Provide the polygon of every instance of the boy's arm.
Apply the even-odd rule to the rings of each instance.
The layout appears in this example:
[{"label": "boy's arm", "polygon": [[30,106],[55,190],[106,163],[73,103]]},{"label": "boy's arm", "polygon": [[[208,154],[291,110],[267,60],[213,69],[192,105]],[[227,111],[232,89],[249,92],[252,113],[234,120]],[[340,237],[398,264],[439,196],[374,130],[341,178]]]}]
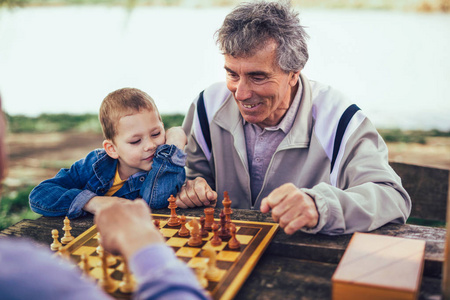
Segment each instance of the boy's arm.
[{"label": "boy's arm", "polygon": [[184,150],[185,147],[187,143],[187,138],[185,133],[181,126],[177,126],[179,127],[173,127],[167,130],[166,133],[166,144],[172,145],[172,144],[179,148],[180,149]]},{"label": "boy's arm", "polygon": [[106,196],[95,196],[89,200],[83,207],[83,210],[91,213],[95,215],[101,210],[102,210],[112,205],[117,202],[125,201],[129,201],[129,200],[122,198],[118,197]]},{"label": "boy's arm", "polygon": [[140,196],[147,202],[152,209],[157,209],[166,208],[168,204],[167,200],[171,195],[176,196],[180,190],[185,181],[185,168],[186,156],[185,152],[173,145],[164,144],[158,147],[153,162],[152,168],[149,172],[140,192]]},{"label": "boy's arm", "polygon": [[52,178],[44,181],[34,188],[30,194],[29,199],[30,206],[33,211],[48,217],[59,216],[67,216],[72,219],[86,214],[83,208],[87,202],[97,195],[94,191],[90,190],[87,184],[90,177],[95,176],[91,165],[98,159],[97,151],[94,150],[83,159],[76,162],[68,169],[62,169]]}]

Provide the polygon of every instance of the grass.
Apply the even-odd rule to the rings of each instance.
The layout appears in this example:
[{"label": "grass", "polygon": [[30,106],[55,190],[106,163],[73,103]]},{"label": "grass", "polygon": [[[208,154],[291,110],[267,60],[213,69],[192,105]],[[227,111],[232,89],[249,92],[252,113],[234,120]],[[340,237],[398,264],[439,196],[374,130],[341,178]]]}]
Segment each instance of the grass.
[{"label": "grass", "polygon": [[450,137],[450,131],[430,130],[426,131],[420,130],[406,130],[408,131],[397,129],[378,129],[380,134],[386,142],[395,143],[395,142],[402,143],[411,143],[426,144],[428,137]]},{"label": "grass", "polygon": [[[23,115],[17,115],[13,116],[6,114],[9,132],[14,133],[37,133],[60,132],[70,131],[81,132],[101,132],[101,126],[98,119],[98,115],[94,114],[81,114],[77,115],[73,114],[42,114],[36,117],[31,117]],[[166,129],[176,126],[180,126],[184,118],[184,115],[180,114],[161,115]]]},{"label": "grass", "polygon": [[41,216],[31,211],[28,202],[28,196],[34,186],[26,186],[28,187],[23,187],[16,191],[12,191],[7,193],[2,198],[0,202],[0,231],[24,219],[36,219]]},{"label": "grass", "polygon": [[422,226],[435,227],[439,227],[444,228],[446,227],[446,223],[441,221],[433,220],[429,220],[411,217],[409,219],[408,217],[407,224],[409,224]]}]

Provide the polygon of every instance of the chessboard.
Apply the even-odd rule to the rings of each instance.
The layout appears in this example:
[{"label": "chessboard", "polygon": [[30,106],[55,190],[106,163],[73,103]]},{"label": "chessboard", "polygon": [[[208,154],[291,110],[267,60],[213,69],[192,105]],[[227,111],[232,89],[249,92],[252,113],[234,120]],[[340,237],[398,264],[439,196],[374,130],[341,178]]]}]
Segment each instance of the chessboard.
[{"label": "chessboard", "polygon": [[[210,241],[213,237],[213,233],[208,231],[208,236],[203,238],[200,246],[189,246],[187,242],[189,238],[177,235],[181,225],[168,227],[169,215],[152,214],[154,220],[159,220],[159,227],[162,234],[166,239],[166,244],[172,247],[177,257],[188,265],[194,268],[199,261],[208,259],[202,255],[203,249],[214,249],[216,253],[215,258],[219,274],[215,280],[208,280],[205,290],[215,299],[232,299],[237,293],[253,269],[278,229],[278,224],[272,223],[256,222],[233,220],[232,222],[236,229],[235,237],[240,243],[239,249],[231,249],[228,245],[228,239],[224,239],[219,246],[212,246]],[[101,260],[97,250],[99,244],[96,226],[94,225],[72,241],[62,248],[63,253],[83,269],[82,256],[87,257],[89,270],[85,271],[97,281],[101,280],[104,272],[101,266]],[[108,291],[115,299],[131,299],[131,294],[122,292],[120,286],[123,281],[125,267],[122,257],[114,257],[115,261],[108,267],[107,272],[112,280],[114,286]],[[195,218],[193,217],[186,217],[186,223]],[[186,224],[187,229],[191,229],[190,225]],[[213,220],[218,223],[218,219]]]}]

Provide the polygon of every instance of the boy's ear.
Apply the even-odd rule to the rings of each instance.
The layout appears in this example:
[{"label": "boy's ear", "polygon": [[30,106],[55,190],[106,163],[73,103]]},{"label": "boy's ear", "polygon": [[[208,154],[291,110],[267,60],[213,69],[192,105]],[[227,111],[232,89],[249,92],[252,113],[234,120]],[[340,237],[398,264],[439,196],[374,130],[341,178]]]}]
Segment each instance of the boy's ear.
[{"label": "boy's ear", "polygon": [[119,156],[117,152],[116,153],[116,148],[112,141],[110,140],[104,140],[103,143],[103,147],[108,155],[109,156],[114,159],[118,159]]}]

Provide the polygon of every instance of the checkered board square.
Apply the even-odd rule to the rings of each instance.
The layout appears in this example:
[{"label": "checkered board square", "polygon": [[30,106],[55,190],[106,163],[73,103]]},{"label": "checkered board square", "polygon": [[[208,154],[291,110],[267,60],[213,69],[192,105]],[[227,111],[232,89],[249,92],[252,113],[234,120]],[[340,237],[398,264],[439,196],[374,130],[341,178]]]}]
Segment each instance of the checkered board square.
[{"label": "checkered board square", "polygon": [[[178,235],[179,226],[170,228],[167,224],[170,216],[166,215],[153,214],[153,219],[160,219],[160,231],[166,239],[166,244],[172,247],[177,257],[188,265],[193,266],[200,260],[208,259],[202,256],[202,248],[211,247],[217,252],[216,265],[220,271],[220,277],[214,281],[209,281],[206,289],[214,299],[230,299],[234,297],[253,269],[278,229],[278,224],[270,223],[242,221],[236,220],[231,221],[236,227],[236,237],[241,244],[240,249],[233,250],[228,247],[228,240],[223,240],[220,246],[213,246],[209,243],[214,234],[210,232],[204,239],[201,245],[194,247],[187,245],[188,237],[182,237]],[[90,268],[90,274],[95,280],[99,280],[103,275],[99,256],[96,251],[98,245],[96,225],[94,225],[70,243],[64,247],[73,261],[81,267],[81,254],[87,255]],[[108,269],[108,273],[112,279],[114,285],[110,294],[117,299],[129,299],[132,295],[121,292],[119,287],[122,281],[124,266],[122,257],[111,257],[112,260]],[[194,217],[186,217],[187,224]],[[220,223],[219,219],[215,219],[216,223]],[[190,230],[190,225],[185,226]]]}]

